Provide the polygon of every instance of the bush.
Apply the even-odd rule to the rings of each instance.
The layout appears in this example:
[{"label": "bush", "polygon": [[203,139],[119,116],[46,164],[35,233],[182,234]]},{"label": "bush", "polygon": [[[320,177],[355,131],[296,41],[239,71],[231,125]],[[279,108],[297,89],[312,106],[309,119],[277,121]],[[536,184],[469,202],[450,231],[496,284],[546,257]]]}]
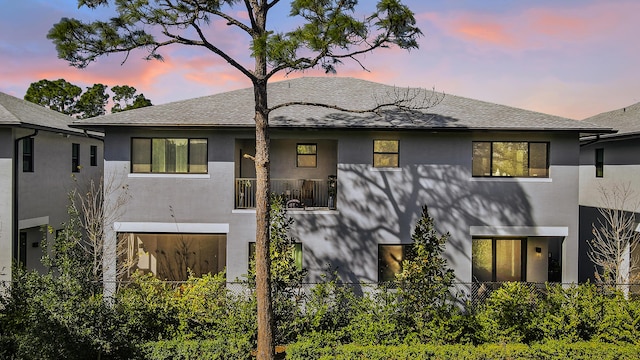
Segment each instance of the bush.
[{"label": "bush", "polygon": [[233,336],[235,334],[229,334],[229,336],[220,336],[215,338],[204,340],[180,340],[178,339],[145,343],[141,348],[146,360],[185,360],[208,359],[241,360],[252,358],[251,352],[252,344],[245,338]]}]

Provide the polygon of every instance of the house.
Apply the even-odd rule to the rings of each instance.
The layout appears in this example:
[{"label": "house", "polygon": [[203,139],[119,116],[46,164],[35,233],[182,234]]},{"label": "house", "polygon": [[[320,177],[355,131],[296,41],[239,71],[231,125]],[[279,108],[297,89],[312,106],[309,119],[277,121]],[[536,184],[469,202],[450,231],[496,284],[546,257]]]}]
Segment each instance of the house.
[{"label": "house", "polygon": [[[42,269],[40,261],[42,254],[40,243],[45,235],[40,229],[44,226],[49,226],[58,231],[68,219],[67,211],[69,191],[88,179],[99,179],[102,174],[103,147],[101,138],[90,136],[84,131],[68,127],[74,119],[68,116],[0,92],[0,282],[11,280],[11,265],[13,259],[30,269]],[[52,240],[55,234],[46,234],[48,240]]]},{"label": "house", "polygon": [[[426,203],[439,231],[451,234],[445,253],[460,283],[518,280],[534,282],[554,281],[571,282],[578,281],[578,217],[579,135],[611,133],[611,128],[446,94],[438,104],[426,109],[405,111],[387,107],[377,114],[345,112],[323,107],[297,106],[281,107],[270,114],[272,191],[285,197],[294,223],[292,230],[302,264],[309,272],[308,281],[316,281],[329,271],[337,271],[344,281],[357,283],[389,280],[400,266],[422,206]],[[226,269],[229,282],[247,273],[249,254],[255,240],[255,214],[254,205],[255,171],[250,157],[255,150],[253,89],[244,89],[79,121],[74,124],[84,129],[105,131],[105,176],[125,182],[132,196],[118,220],[107,224],[107,249],[127,248],[126,255],[112,256],[105,279],[114,280],[118,272],[138,269],[172,281],[185,279],[187,266],[197,274]],[[369,109],[395,97],[419,95],[412,100],[428,98],[431,92],[406,89],[350,78],[323,77],[288,80],[269,84],[270,105],[293,101],[324,103],[355,109]]]},{"label": "house", "polygon": [[[636,214],[636,222],[640,220],[636,213],[640,212],[640,159],[638,155],[640,149],[640,102],[630,106],[596,115],[584,120],[594,124],[617,129],[618,133],[584,136],[581,141],[580,158],[580,221],[581,225],[580,248],[580,257],[585,260],[580,262],[580,280],[594,279],[595,268],[588,258],[589,247],[587,242],[594,238],[592,232],[594,225],[599,227],[599,208],[616,208],[627,212]],[[604,204],[602,197],[603,191],[609,192],[622,186],[629,188],[630,194],[625,198],[618,197],[608,204]],[[630,281],[637,281],[640,274],[637,270],[630,275]],[[634,253],[626,256],[640,257],[640,248]]]}]

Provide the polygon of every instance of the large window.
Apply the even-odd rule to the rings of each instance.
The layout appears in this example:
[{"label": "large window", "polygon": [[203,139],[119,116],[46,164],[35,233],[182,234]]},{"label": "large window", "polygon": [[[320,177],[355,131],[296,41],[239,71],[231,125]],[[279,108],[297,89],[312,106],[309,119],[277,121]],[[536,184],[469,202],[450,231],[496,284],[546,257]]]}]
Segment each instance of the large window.
[{"label": "large window", "polygon": [[596,173],[596,177],[602,178],[604,175],[604,148],[600,148],[595,150],[595,159]]},{"label": "large window", "polygon": [[79,172],[80,170],[80,144],[76,143],[72,143],[72,172]]},{"label": "large window", "polygon": [[207,139],[169,138],[132,138],[132,144],[131,168],[133,173],[207,173]]},{"label": "large window", "polygon": [[210,273],[214,274],[224,270],[226,263],[226,235],[220,234],[165,234],[143,233],[120,233],[119,238],[120,255],[119,271],[126,278],[136,271],[151,273],[161,280],[182,281],[187,280],[190,272],[197,276]]},{"label": "large window", "polygon": [[472,174],[476,177],[548,177],[549,173],[548,158],[549,143],[543,142],[473,142]]},{"label": "large window", "polygon": [[491,282],[524,281],[524,262],[523,251],[525,239],[506,239],[484,238],[472,239],[472,277],[474,282]]},{"label": "large window", "polygon": [[399,140],[374,140],[373,153],[373,167],[399,167]]},{"label": "large window", "polygon": [[297,167],[309,167],[313,168],[317,167],[317,144],[297,144],[296,149],[297,156],[296,163]]},{"label": "large window", "polygon": [[[293,250],[291,255],[295,263],[298,270],[303,270],[303,254],[302,243],[293,243]],[[255,260],[256,242],[249,242],[249,254],[248,263],[250,264]]]},{"label": "large window", "polygon": [[23,161],[23,172],[34,172],[34,138],[29,137],[23,139],[23,155],[22,153]]},{"label": "large window", "polygon": [[378,282],[383,282],[394,281],[396,274],[402,273],[402,261],[411,258],[411,252],[412,244],[399,244],[395,245],[385,244],[380,244],[378,247]]}]

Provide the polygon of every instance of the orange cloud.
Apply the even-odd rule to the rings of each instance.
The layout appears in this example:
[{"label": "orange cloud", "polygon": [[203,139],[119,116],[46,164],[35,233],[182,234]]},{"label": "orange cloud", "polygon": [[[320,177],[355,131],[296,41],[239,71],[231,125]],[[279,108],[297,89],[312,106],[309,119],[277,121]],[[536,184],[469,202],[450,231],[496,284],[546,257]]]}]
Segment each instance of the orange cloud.
[{"label": "orange cloud", "polygon": [[502,25],[493,23],[485,23],[460,21],[455,27],[455,31],[468,40],[492,43],[494,44],[510,46],[514,43],[514,39],[510,36]]}]

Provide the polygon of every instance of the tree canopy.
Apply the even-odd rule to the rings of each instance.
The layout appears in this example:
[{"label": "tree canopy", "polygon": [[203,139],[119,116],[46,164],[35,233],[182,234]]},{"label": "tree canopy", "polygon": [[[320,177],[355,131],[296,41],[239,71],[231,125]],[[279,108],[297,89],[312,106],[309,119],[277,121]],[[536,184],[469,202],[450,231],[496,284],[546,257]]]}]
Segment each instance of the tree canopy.
[{"label": "tree canopy", "polygon": [[[69,82],[64,79],[52,80],[44,79],[36,82],[31,83],[24,97],[24,99],[55,111],[81,119],[84,119],[105,114],[110,95],[107,93],[108,87],[102,84],[95,84],[87,89],[83,92],[80,87]],[[114,86],[111,90],[114,94],[114,104],[110,111],[113,113],[152,105],[151,101],[142,94],[136,94],[137,90],[130,86],[125,85],[123,86]]]},{"label": "tree canopy", "polygon": [[[272,316],[269,249],[270,193],[269,113],[267,83],[275,74],[321,68],[328,72],[335,72],[338,65],[344,60],[354,60],[364,68],[357,56],[394,45],[404,49],[418,48],[417,39],[421,34],[411,10],[399,0],[378,0],[375,7],[369,15],[360,14],[357,0],[292,0],[288,3],[277,0],[153,0],[149,1],[129,0],[78,0],[78,6],[94,9],[101,6],[111,7],[117,14],[107,20],[85,21],[63,17],[46,35],[54,42],[59,57],[82,69],[99,57],[123,52],[125,61],[134,50],[146,51],[146,59],[163,59],[162,50],[175,45],[202,48],[221,58],[251,81],[254,89],[256,134],[256,153],[254,157],[256,172],[256,280],[258,343],[257,355],[259,359],[273,359],[273,320]],[[268,20],[277,14],[274,9],[288,10],[292,27],[289,31],[276,31],[267,27]],[[243,54],[223,48],[231,37],[237,44],[236,31],[246,36],[247,53]],[[252,66],[242,65],[247,57],[254,59]],[[227,25],[212,32],[214,22]],[[395,105],[397,99],[392,99],[388,105]]]}]

